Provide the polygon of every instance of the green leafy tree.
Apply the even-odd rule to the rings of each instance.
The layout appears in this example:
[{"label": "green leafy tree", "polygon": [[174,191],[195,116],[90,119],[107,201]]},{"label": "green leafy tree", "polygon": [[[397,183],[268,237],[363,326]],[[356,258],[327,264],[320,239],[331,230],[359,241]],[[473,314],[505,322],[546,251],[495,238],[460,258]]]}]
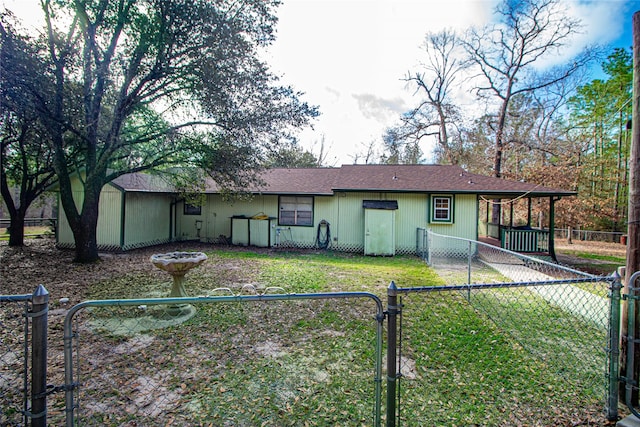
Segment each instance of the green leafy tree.
[{"label": "green leafy tree", "polygon": [[[277,0],[123,0],[111,1],[89,0],[44,0],[42,4],[45,18],[44,37],[30,41],[47,67],[43,77],[50,83],[36,87],[25,87],[39,103],[37,107],[51,140],[54,156],[54,168],[59,180],[60,200],[74,236],[77,262],[91,262],[98,258],[96,234],[99,196],[103,186],[120,175],[132,172],[173,167],[202,168],[222,186],[236,188],[254,179],[269,144],[287,137],[317,114],[316,109],[299,100],[300,94],[278,82],[258,54],[274,40]],[[77,205],[73,196],[71,174],[81,171],[83,190],[83,200]]]},{"label": "green leafy tree", "polygon": [[318,159],[310,152],[303,149],[293,142],[281,142],[274,151],[269,154],[266,161],[265,167],[270,168],[315,168],[321,166]]},{"label": "green leafy tree", "polygon": [[[30,46],[22,39],[16,36],[13,28],[0,27],[0,193],[10,215],[9,238],[9,246],[22,246],[24,242],[24,221],[29,207],[57,180],[53,168],[53,159],[50,140],[35,108],[36,100],[30,97],[29,93],[22,90],[25,86],[34,86],[43,84],[41,77],[44,70]],[[5,15],[5,20],[11,20],[11,16]],[[12,188],[17,188],[17,193],[12,192]]]},{"label": "green leafy tree", "polygon": [[594,80],[579,87],[570,101],[571,113],[571,129],[572,137],[581,143],[581,151],[575,162],[579,169],[579,194],[585,205],[593,207],[584,211],[590,213],[580,220],[583,225],[602,229],[621,230],[625,228],[628,179],[628,163],[627,154],[629,150],[630,134],[627,124],[631,113],[632,77],[633,71],[632,56],[629,50],[617,48],[613,50],[602,64],[602,68],[607,78]]}]

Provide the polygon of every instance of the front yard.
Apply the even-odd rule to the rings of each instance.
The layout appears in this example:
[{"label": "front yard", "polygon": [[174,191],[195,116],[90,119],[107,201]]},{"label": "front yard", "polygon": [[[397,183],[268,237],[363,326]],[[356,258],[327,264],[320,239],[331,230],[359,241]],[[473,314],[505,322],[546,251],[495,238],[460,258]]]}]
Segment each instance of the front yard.
[{"label": "front yard", "polygon": [[[84,311],[78,320],[80,365],[85,369],[80,414],[87,424],[114,425],[145,425],[149,423],[182,425],[371,425],[374,401],[375,307],[369,300],[324,300],[207,304],[198,307],[197,315],[185,323],[164,329],[119,335],[109,330],[86,326],[96,319],[139,315],[139,311],[113,307]],[[587,387],[580,383],[581,368],[564,376],[548,360],[525,349],[509,330],[469,304],[460,293],[440,293],[405,299],[404,338],[401,354],[401,413],[403,425],[501,425],[548,426],[607,425],[603,413],[602,383]],[[336,253],[257,251],[197,244],[170,245],[123,254],[105,254],[99,263],[87,266],[70,264],[72,253],[53,251],[48,240],[33,240],[22,250],[0,246],[1,294],[29,294],[39,282],[45,285],[51,295],[50,325],[51,383],[61,383],[62,321],[69,307],[84,300],[97,299],[163,297],[169,290],[170,278],[149,263],[150,254],[182,249],[205,251],[210,259],[186,276],[189,295],[223,295],[217,288],[227,288],[232,294],[261,293],[268,287],[281,288],[284,293],[363,291],[378,295],[385,304],[388,284],[393,280],[401,287],[441,285],[441,279],[417,257],[378,258]],[[500,312],[519,314],[511,327],[521,324],[527,335],[549,328],[546,342],[560,338],[565,345],[576,340],[565,331],[558,337],[552,325],[566,324],[568,319],[529,295],[508,291],[500,296]],[[53,425],[63,419],[61,394],[51,397]],[[589,330],[576,324],[584,339]]]}]

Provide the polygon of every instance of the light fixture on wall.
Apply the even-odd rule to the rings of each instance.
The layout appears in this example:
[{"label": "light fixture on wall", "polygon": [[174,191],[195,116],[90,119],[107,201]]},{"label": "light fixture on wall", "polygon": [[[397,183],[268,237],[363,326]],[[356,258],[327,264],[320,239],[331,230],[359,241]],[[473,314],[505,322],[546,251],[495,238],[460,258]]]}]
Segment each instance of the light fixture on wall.
[{"label": "light fixture on wall", "polygon": [[202,228],[202,222],[201,220],[197,220],[195,221],[195,225],[197,232],[197,237],[200,238],[200,232]]}]

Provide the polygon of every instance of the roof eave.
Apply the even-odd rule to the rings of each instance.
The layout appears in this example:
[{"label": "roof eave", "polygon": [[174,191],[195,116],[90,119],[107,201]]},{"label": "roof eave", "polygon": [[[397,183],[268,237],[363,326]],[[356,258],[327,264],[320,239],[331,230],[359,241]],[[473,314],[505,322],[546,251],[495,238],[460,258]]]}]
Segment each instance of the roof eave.
[{"label": "roof eave", "polygon": [[339,188],[334,188],[334,192],[374,192],[397,193],[419,193],[458,194],[469,194],[490,195],[516,197],[520,197],[528,195],[532,197],[551,197],[556,196],[561,197],[576,196],[578,192],[571,192],[567,191],[563,192],[538,192],[525,190],[525,191],[502,190],[498,191],[492,190],[481,190],[471,189],[467,190],[461,189],[395,189],[373,188],[361,188],[357,189]]}]

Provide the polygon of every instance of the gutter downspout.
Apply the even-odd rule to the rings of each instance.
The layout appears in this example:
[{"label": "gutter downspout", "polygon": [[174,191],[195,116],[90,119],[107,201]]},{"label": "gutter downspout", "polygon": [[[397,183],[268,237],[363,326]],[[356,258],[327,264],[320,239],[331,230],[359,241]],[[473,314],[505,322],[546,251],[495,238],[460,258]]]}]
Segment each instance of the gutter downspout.
[{"label": "gutter downspout", "polygon": [[177,217],[176,219],[177,214],[176,205],[182,200],[173,198],[175,199],[170,203],[169,218],[169,241],[172,242],[174,241],[175,231],[175,225],[177,221]]},{"label": "gutter downspout", "polygon": [[125,241],[126,213],[126,192],[121,190],[121,215],[120,238],[120,250],[124,250]]}]

